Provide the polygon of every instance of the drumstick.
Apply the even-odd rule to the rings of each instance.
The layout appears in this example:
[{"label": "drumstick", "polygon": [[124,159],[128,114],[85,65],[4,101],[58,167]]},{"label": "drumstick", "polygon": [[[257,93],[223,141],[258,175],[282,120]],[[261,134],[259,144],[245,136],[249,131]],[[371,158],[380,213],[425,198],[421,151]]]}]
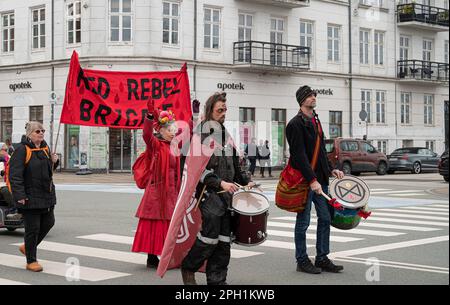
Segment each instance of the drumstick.
[{"label": "drumstick", "polygon": [[197,202],[194,210],[196,211],[199,205],[199,204],[201,201],[206,189],[206,185],[205,185],[200,196],[198,201]]}]

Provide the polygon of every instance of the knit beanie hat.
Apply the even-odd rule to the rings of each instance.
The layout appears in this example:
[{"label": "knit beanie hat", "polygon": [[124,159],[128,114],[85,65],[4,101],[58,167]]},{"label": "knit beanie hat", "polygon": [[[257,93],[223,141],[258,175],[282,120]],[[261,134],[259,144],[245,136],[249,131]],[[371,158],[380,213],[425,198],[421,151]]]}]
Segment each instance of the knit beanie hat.
[{"label": "knit beanie hat", "polygon": [[297,90],[296,94],[296,98],[300,106],[302,106],[303,102],[310,96],[312,95],[317,96],[317,93],[308,86],[306,85],[304,85]]}]

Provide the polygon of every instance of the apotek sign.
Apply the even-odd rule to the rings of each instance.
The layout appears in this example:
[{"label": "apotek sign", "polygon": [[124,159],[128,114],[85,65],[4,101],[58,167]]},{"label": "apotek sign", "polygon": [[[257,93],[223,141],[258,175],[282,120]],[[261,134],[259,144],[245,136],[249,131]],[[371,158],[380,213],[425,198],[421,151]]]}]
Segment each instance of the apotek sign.
[{"label": "apotek sign", "polygon": [[9,85],[10,90],[14,91],[14,92],[18,89],[31,89],[32,87],[32,86],[31,82],[27,81],[28,82],[24,82],[12,84]]}]

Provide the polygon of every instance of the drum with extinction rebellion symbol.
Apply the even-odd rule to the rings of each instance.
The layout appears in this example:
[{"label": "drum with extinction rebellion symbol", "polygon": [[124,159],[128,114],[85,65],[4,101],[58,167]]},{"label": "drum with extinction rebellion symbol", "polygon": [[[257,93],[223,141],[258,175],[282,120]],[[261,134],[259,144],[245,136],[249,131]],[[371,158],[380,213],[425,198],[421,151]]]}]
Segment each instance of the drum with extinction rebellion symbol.
[{"label": "drum with extinction rebellion symbol", "polygon": [[332,226],[339,229],[348,230],[355,228],[360,223],[361,217],[366,218],[371,215],[368,211],[368,204],[370,196],[370,190],[367,184],[362,179],[349,175],[341,179],[336,179],[331,182],[329,191],[332,197],[337,199],[341,203],[344,208],[342,209],[332,209]]}]

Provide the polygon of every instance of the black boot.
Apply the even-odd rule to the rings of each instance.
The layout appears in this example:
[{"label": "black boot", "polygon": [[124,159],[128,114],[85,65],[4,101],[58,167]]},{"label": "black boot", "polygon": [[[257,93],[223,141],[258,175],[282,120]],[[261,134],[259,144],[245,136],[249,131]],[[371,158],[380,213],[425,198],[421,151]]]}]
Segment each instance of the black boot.
[{"label": "black boot", "polygon": [[344,269],[344,267],[339,265],[335,265],[330,259],[326,258],[324,260],[318,261],[315,262],[315,266],[322,269],[324,271],[334,273],[338,273]]},{"label": "black boot", "polygon": [[195,273],[182,268],[181,269],[182,278],[184,285],[197,285],[195,278]]},{"label": "black boot", "polygon": [[322,270],[320,268],[316,268],[308,258],[307,259],[300,263],[297,263],[297,271],[300,272],[304,272],[310,274],[320,274]]},{"label": "black boot", "polygon": [[152,254],[149,254],[147,260],[147,268],[157,268],[159,264],[159,260],[157,256]]}]

